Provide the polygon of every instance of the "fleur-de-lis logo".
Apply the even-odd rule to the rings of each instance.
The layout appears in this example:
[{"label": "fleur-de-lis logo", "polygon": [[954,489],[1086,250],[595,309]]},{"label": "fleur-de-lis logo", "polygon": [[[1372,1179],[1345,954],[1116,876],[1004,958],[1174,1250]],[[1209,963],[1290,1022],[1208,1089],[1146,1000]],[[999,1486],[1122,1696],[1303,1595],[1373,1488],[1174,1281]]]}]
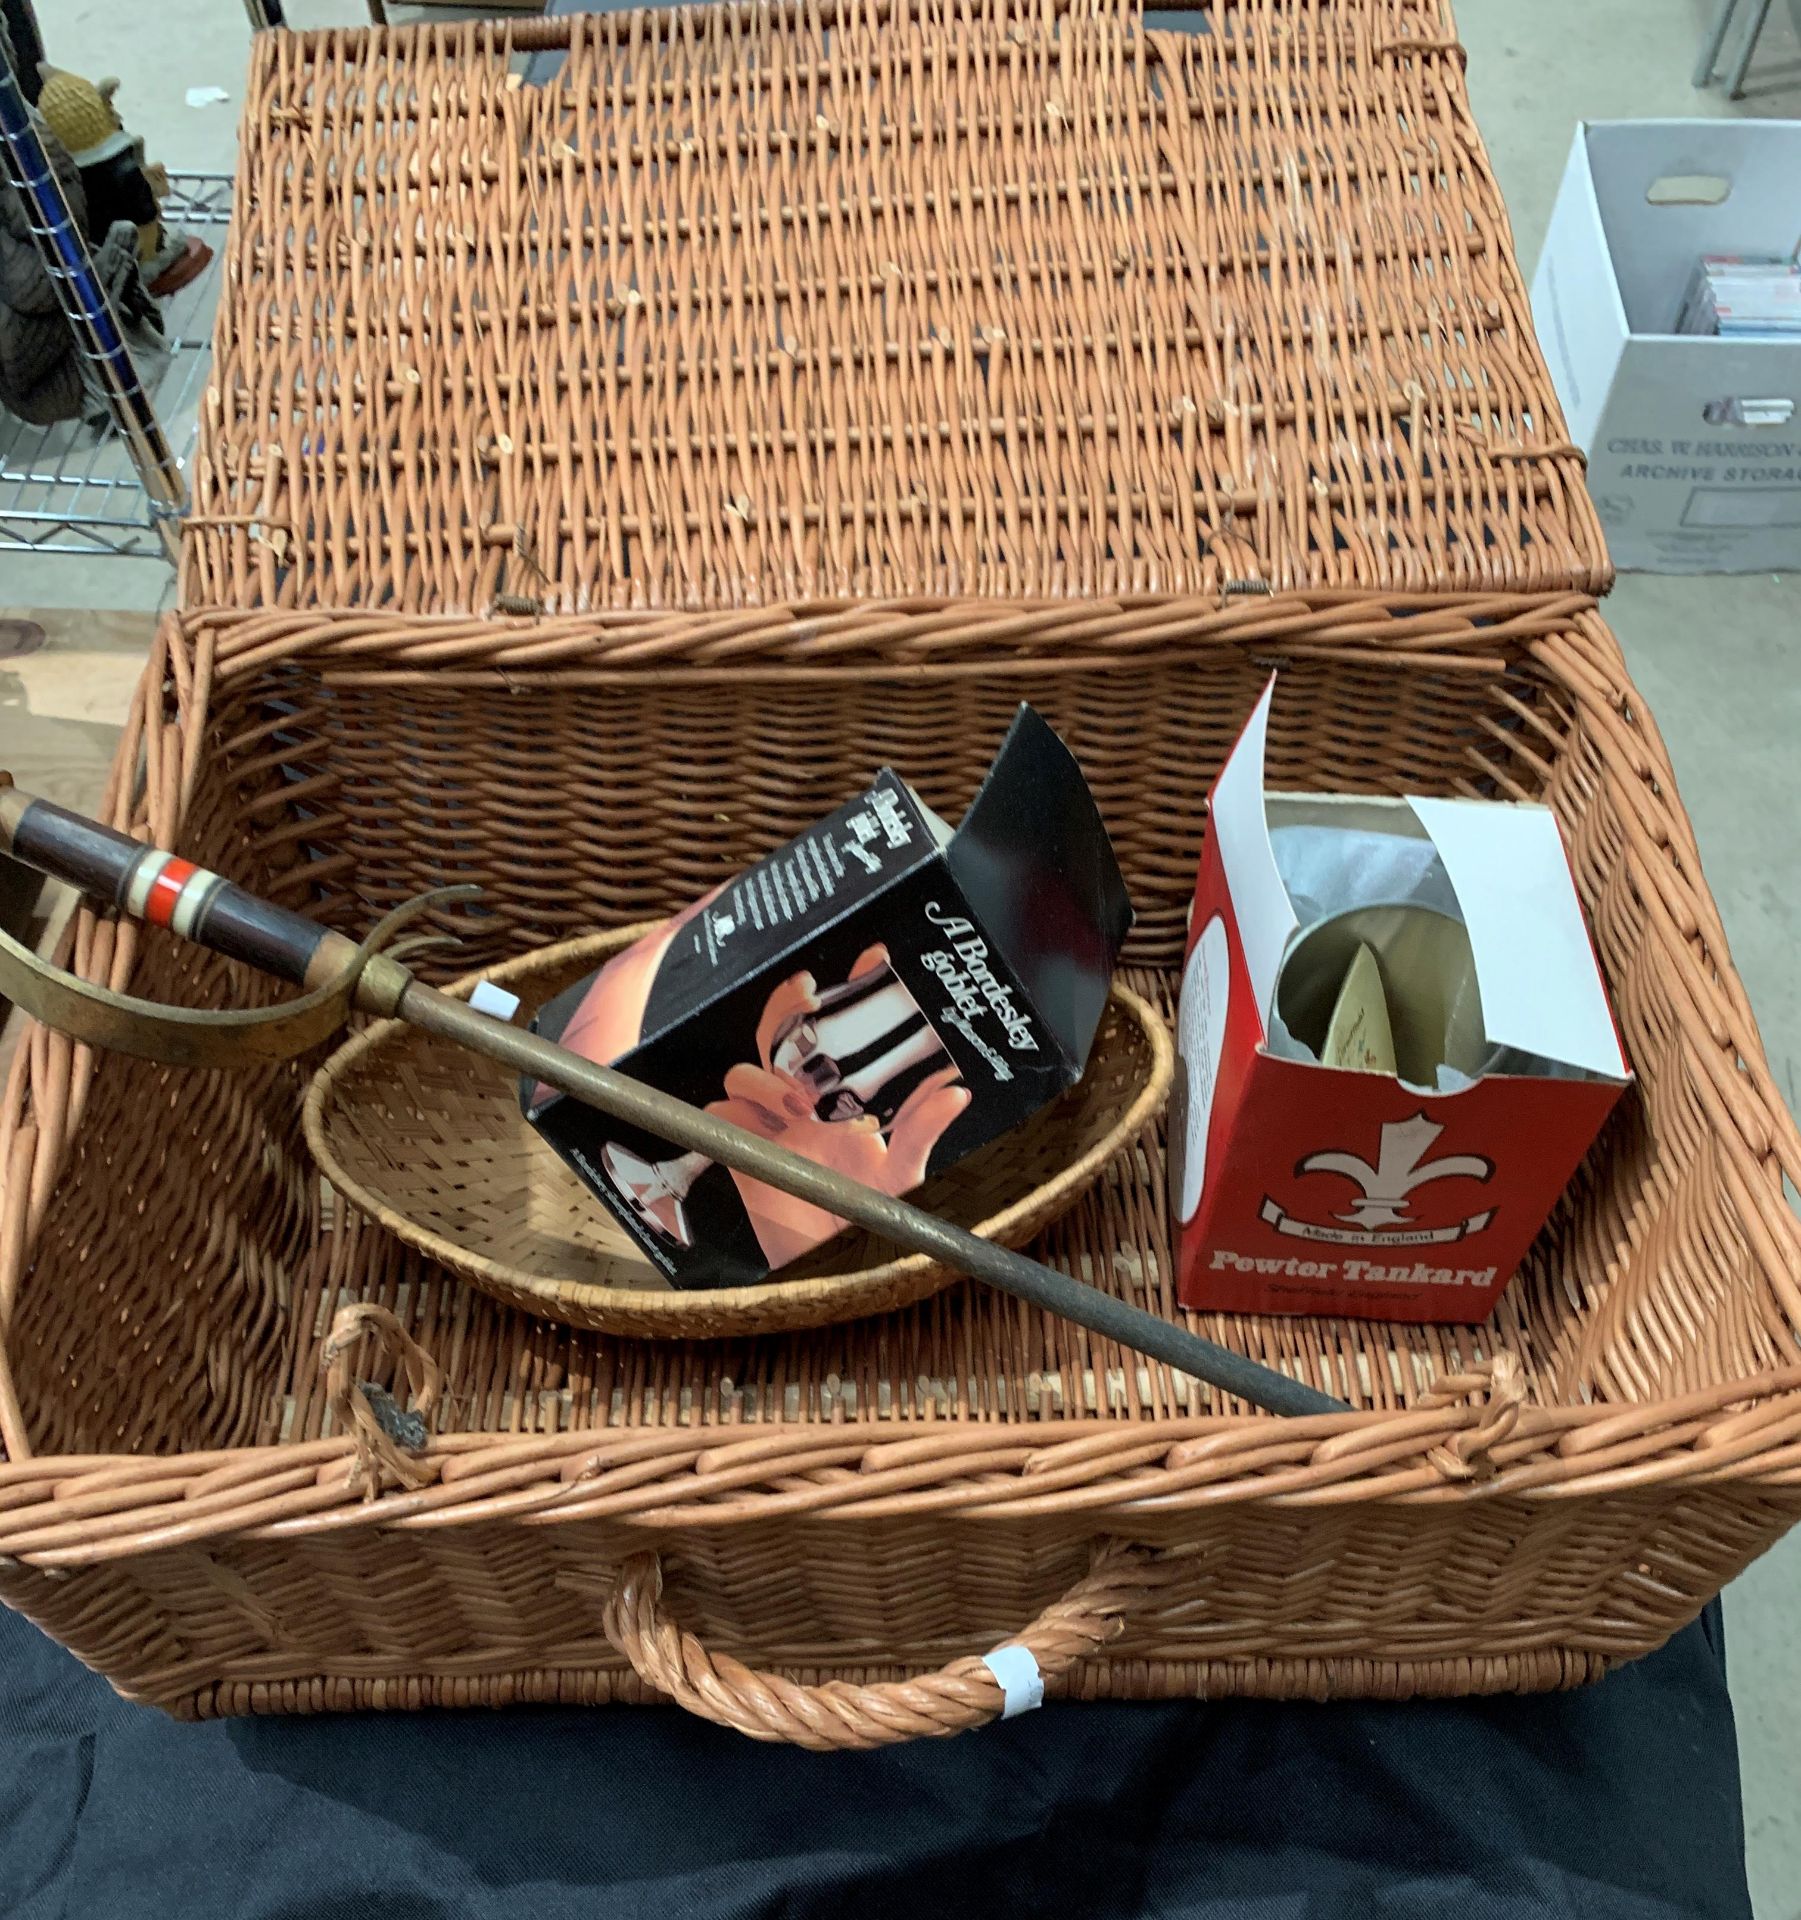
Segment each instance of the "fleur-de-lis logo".
[{"label": "fleur-de-lis logo", "polygon": [[1368,1230],[1411,1223],[1410,1196],[1417,1189],[1438,1180],[1459,1176],[1487,1182],[1494,1170],[1491,1160],[1463,1153],[1429,1161],[1424,1156],[1444,1130],[1421,1112],[1407,1121],[1383,1125],[1376,1165],[1343,1150],[1316,1153],[1299,1162],[1296,1173],[1337,1173],[1350,1179],[1362,1190],[1351,1211],[1332,1216],[1353,1227]]}]

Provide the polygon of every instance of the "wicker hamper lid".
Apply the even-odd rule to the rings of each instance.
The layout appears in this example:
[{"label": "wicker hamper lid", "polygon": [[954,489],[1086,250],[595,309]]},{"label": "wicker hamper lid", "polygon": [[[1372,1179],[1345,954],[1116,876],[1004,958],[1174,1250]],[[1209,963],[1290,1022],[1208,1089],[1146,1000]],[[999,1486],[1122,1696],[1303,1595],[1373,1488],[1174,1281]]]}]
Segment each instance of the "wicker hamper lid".
[{"label": "wicker hamper lid", "polygon": [[[1354,587],[1605,587],[1605,548],[1535,340],[1505,212],[1468,109],[1459,50],[1439,0],[1315,0],[1194,15],[1203,32],[1148,31],[1125,0],[801,1],[416,30],[268,35],[254,52],[232,243],[188,537],[183,603],[527,612],[630,605],[712,608],[823,597],[1113,595]],[[543,86],[523,81],[509,55],[566,41],[567,58]]]}]

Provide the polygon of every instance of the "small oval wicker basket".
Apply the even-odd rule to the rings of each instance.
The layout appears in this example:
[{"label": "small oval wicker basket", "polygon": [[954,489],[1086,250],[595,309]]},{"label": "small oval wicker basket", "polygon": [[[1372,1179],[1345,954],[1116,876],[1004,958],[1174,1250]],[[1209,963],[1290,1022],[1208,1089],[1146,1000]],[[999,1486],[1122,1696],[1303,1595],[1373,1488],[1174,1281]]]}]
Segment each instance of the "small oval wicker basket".
[{"label": "small oval wicker basket", "polygon": [[[898,1309],[937,1291],[959,1276],[923,1255],[899,1255],[865,1232],[850,1230],[768,1283],[688,1292],[674,1289],[641,1257],[622,1228],[520,1114],[516,1080],[499,1066],[399,1021],[383,1021],[342,1046],[315,1075],[305,1106],[306,1138],[331,1184],[395,1235],[507,1303],[568,1325],[616,1334],[684,1339],[736,1336],[807,1328]],[[1136,1142],[1167,1099],[1173,1071],[1173,1047],[1161,1018],[1140,996],[1116,984],[1102,1018],[1083,1080],[1037,1115],[926,1183],[916,1196],[922,1206],[1003,1245],[1022,1245],[1076,1202],[1116,1154]],[[484,977],[520,996],[524,1018],[644,931],[640,928],[587,937],[535,952],[448,989],[462,998]]]}]

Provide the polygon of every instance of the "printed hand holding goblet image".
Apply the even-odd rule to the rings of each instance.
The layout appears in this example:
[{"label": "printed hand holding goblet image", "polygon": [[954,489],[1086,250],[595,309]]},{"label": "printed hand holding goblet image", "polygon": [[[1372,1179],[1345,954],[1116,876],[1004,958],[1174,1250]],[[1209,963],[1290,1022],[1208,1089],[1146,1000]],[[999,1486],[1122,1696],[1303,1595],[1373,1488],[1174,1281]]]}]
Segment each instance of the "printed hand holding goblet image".
[{"label": "printed hand holding goblet image", "polygon": [[[724,1076],[723,1097],[708,1104],[709,1112],[891,1195],[902,1195],[924,1180],[933,1150],[972,1098],[938,1034],[892,967],[887,947],[876,944],[860,954],[844,984],[821,989],[811,972],[794,973],[772,990],[756,1029],[757,1062],[734,1065]],[[712,1163],[698,1153],[652,1163],[615,1142],[602,1153],[606,1171],[642,1223],[679,1247],[693,1244],[686,1202],[690,1188]],[[732,1175],[765,1258],[773,1270],[822,1243],[844,1227],[842,1218],[734,1171]]]},{"label": "printed hand holding goblet image", "polygon": [[[651,991],[662,963],[678,934],[724,890],[717,886],[680,912],[655,926],[606,963],[559,1036],[562,1046],[597,1064],[613,1065],[640,1041]],[[553,1090],[540,1082],[533,1093],[533,1103],[551,1098]]]}]

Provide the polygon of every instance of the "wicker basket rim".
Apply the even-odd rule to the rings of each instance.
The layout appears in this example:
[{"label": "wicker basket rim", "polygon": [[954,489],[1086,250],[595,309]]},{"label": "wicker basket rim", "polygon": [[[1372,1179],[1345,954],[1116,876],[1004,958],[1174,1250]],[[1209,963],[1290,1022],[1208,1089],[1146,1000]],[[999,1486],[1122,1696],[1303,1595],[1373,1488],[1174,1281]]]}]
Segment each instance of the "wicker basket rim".
[{"label": "wicker basket rim", "polygon": [[[1655,1406],[1523,1407],[1495,1392],[1491,1374],[1448,1380],[1440,1403],[1397,1413],[1354,1412],[1273,1423],[1265,1416],[1123,1422],[1078,1435],[968,1421],[915,1431],[793,1422],[747,1430],[701,1426],[435,1435],[415,1458],[429,1486],[382,1491],[355,1483],[359,1442],[347,1432],[316,1440],[173,1455],[36,1456],[0,1465],[0,1493],[25,1510],[7,1517],[0,1556],[53,1574],[221,1538],[280,1541],[375,1525],[411,1530],[509,1520],[551,1525],[601,1517],[657,1537],[785,1518],[849,1525],[925,1514],[963,1525],[1062,1516],[1084,1532],[1124,1523],[1150,1539],[1161,1521],[1246,1501],[1308,1506],[1380,1501],[1414,1507],[1502,1498],[1537,1503],[1694,1484],[1801,1489],[1801,1364],[1697,1391]],[[108,1503],[108,1524],[57,1516],[85,1486]],[[795,1487],[795,1476],[838,1468],[823,1484]],[[296,1498],[297,1472],[313,1492]]]},{"label": "wicker basket rim", "polygon": [[[1240,648],[1309,629],[1311,651],[1328,658],[1350,649],[1403,661],[1423,654],[1464,656],[1478,667],[1500,647],[1550,638],[1598,609],[1593,596],[1579,590],[1398,592],[1330,587],[1257,594],[1104,595],[1050,599],[976,597],[766,602],[736,608],[615,606],[536,614],[416,612],[390,608],[174,611],[165,619],[200,651],[221,683],[295,660],[325,663],[334,686],[428,672],[435,686],[455,685],[459,670],[490,682],[495,671],[553,679],[560,671],[625,675],[729,673],[734,681],[765,672],[831,673],[900,667],[915,675],[1012,665],[1024,671],[1217,647]],[[1148,627],[1142,615],[1153,609],[1165,618]]]}]

